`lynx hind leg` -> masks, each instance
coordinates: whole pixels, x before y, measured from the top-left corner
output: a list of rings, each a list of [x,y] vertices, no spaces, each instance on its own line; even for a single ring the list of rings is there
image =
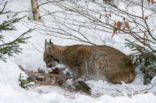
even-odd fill
[[[113,83],[122,83],[120,82],[131,83],[135,78],[135,72],[124,72],[120,73],[117,73],[112,75],[108,77],[108,80],[112,82]]]

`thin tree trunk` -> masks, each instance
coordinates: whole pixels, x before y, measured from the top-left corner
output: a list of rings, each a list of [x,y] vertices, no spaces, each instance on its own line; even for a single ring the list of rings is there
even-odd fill
[[[33,15],[34,20],[40,22],[40,16],[38,4],[38,0],[31,0],[32,9]]]

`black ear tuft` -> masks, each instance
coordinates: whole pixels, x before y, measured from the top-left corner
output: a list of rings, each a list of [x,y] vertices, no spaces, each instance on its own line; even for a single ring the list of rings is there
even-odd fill
[[[49,41],[49,44],[54,44],[51,42],[51,38]]]

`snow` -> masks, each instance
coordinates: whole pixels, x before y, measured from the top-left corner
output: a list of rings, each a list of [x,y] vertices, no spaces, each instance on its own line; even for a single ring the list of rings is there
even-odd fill
[[[36,30],[29,34],[31,37],[26,44],[21,45],[23,49],[22,54],[16,55],[15,58],[9,58],[7,62],[0,61],[0,103],[84,103],[126,103],[156,103],[156,86],[152,87],[156,82],[156,76],[149,85],[143,85],[143,75],[140,71],[136,70],[137,73],[135,81],[130,84],[121,83],[123,84],[112,84],[102,80],[97,81],[91,80],[86,82],[91,88],[92,95],[90,97],[84,93],[78,92],[73,92],[67,91],[62,88],[55,86],[39,86],[33,87],[27,90],[20,87],[18,81],[20,73],[25,74],[19,69],[18,65],[22,65],[24,68],[35,71],[40,68],[46,70],[47,69],[43,60],[44,40],[51,38],[54,43],[60,45],[70,45],[80,43],[82,44],[82,42],[74,41],[72,40],[59,38],[46,35],[41,35],[41,31]],[[89,38],[97,44],[101,44],[104,42],[101,40],[105,40],[105,44],[116,48],[123,51],[124,53],[129,54],[131,51],[127,48],[125,48],[123,43],[124,41],[123,36],[116,36],[113,38],[107,35],[104,35],[100,32],[94,31],[86,31],[91,34]],[[18,30],[13,32],[3,32],[5,36],[5,40],[6,42],[11,40],[18,36],[17,34],[20,34],[28,30],[28,28],[37,28],[38,26],[36,22],[30,21],[25,17],[21,22],[14,24]],[[30,0],[10,0],[6,8],[15,12],[22,11],[31,11]],[[32,14],[29,12],[24,12],[17,15],[19,16],[28,15],[32,20]],[[46,22],[47,17],[43,21],[46,25],[53,26],[50,22],[53,18],[49,18]],[[120,4],[122,9],[126,7],[123,2]],[[5,19],[7,18],[0,18],[0,21]],[[94,35],[98,33],[101,36]],[[144,92],[149,91],[146,93]],[[12,35],[9,34],[12,33]],[[51,6],[46,6],[49,7]]]

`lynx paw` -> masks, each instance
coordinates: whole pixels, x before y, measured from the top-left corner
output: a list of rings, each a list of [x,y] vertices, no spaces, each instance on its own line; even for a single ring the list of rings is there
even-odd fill
[[[85,82],[81,80],[76,80],[78,81],[73,82],[73,86],[74,86],[76,91],[82,91],[90,95],[91,93],[91,89]]]

